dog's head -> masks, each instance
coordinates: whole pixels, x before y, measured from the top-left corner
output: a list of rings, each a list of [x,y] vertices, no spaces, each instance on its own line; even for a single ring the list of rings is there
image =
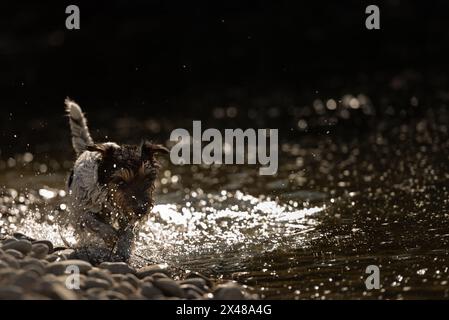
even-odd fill
[[[160,153],[169,153],[168,149],[160,145],[144,141],[140,146],[126,145],[119,146],[113,143],[109,143],[97,144],[87,147],[87,151],[93,151],[101,153],[101,159],[98,170],[98,182],[108,190],[108,197],[113,206],[117,208],[120,213],[126,216],[127,220],[135,218],[140,218],[149,212],[152,208],[154,203],[152,194],[154,189],[154,185],[160,165],[155,156]],[[120,219],[126,218],[124,217],[117,217]]]

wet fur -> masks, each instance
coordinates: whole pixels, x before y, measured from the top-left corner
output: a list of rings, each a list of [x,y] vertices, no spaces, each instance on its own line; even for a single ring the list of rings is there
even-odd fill
[[[69,191],[71,212],[75,217],[75,228],[78,234],[87,234],[87,244],[91,238],[100,237],[108,247],[119,256],[121,260],[128,260],[130,256],[134,234],[134,225],[151,211],[154,204],[153,194],[155,182],[160,165],[155,156],[160,153],[167,153],[168,151],[165,147],[145,141],[138,145],[119,145],[112,142],[94,143],[90,136],[86,118],[77,104],[70,100],[66,100],[66,108],[69,118],[72,135],[72,143],[77,156],[69,181]]]

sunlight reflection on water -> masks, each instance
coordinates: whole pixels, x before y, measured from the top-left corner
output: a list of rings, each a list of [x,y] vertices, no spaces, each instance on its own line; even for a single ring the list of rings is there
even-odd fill
[[[155,206],[154,213],[143,225],[139,234],[139,251],[141,255],[149,259],[188,263],[190,257],[215,252],[224,256],[231,251],[234,256],[237,251],[243,255],[253,254],[257,255],[266,250],[273,250],[287,243],[300,245],[305,236],[297,236],[297,231],[313,230],[317,222],[313,219],[313,215],[325,209],[325,206],[299,209],[270,200],[263,200],[238,191],[234,193],[221,194],[198,197],[187,205],[163,204]]]
[[[139,259],[157,262],[166,262],[188,266],[191,260],[197,261],[202,256],[218,255],[219,259],[227,259],[229,263],[239,263],[243,257],[257,256],[265,252],[283,248],[293,249],[304,245],[307,232],[313,231],[318,222],[313,216],[326,209],[325,205],[300,208],[264,197],[256,197],[240,191],[212,193],[204,193],[201,189],[190,193],[187,201],[179,199],[174,202],[159,204],[154,207],[151,215],[140,224],[135,251]],[[41,188],[26,194],[20,194],[14,189],[8,190],[2,198],[3,207],[8,213],[8,219],[2,220],[1,232],[10,234],[20,232],[32,238],[51,240],[56,246],[75,245],[74,231],[66,226],[61,220],[69,214],[66,203],[65,191],[52,188]],[[213,270],[213,265],[206,267]],[[9,203],[9,208],[4,205]]]

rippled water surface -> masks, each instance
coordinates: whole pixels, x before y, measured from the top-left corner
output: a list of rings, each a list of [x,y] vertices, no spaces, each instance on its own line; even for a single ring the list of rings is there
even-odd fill
[[[157,189],[156,205],[151,216],[141,224],[134,262],[139,265],[146,261],[165,262],[184,270],[198,271],[216,278],[233,279],[246,284],[263,297],[280,299],[401,298],[448,298],[449,284],[448,137],[447,110],[436,107],[419,111],[418,102],[412,99],[402,115],[399,109],[375,108],[363,96],[340,101],[314,101],[313,107],[298,107],[288,119],[291,128],[281,130],[279,173],[274,177],[259,176],[257,166],[174,166],[165,161]],[[57,217],[66,214],[65,179],[72,159],[69,153],[53,157],[50,150],[45,158],[25,152],[2,160],[0,166],[0,233],[22,232],[37,238],[46,238],[62,245]],[[380,266],[381,290],[367,290],[364,283],[366,266],[374,264]],[[273,112],[267,116],[273,117],[272,128],[279,121],[281,116]],[[123,119],[115,125],[126,132],[127,122]],[[362,127],[369,127],[361,135],[357,129]],[[221,116],[220,110],[214,110],[214,118]],[[129,120],[129,126],[135,127],[137,120]],[[150,132],[155,123],[146,122]]]

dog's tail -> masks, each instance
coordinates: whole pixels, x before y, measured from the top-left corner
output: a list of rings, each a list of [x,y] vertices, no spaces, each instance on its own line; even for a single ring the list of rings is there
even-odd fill
[[[69,121],[71,130],[72,142],[73,147],[77,154],[78,155],[85,151],[87,146],[93,145],[93,141],[90,135],[89,130],[87,125],[87,121],[81,109],[78,104],[68,98],[65,98],[66,111],[69,117]]]

